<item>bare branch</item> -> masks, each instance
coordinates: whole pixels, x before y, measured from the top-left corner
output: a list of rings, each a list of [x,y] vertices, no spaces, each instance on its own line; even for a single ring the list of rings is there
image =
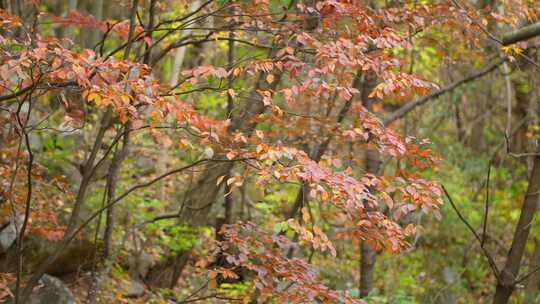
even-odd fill
[[[535,37],[540,35],[540,21],[532,24],[525,26],[512,32],[506,34],[502,37],[501,42],[502,45],[505,46],[525,40]]]
[[[461,221],[464,223],[474,236],[478,242],[482,245],[480,247],[486,257],[494,275],[499,282],[500,280],[500,275],[498,267],[496,265],[492,256],[485,248],[482,244],[482,238],[478,235],[476,231],[471,225],[464,217],[458,209],[450,195],[444,185],[441,185],[445,195],[456,213]]]
[[[440,89],[428,95],[422,97],[414,101],[407,103],[392,113],[382,121],[385,126],[403,117],[413,110],[417,107],[424,104],[433,99],[440,97],[440,96],[449,92],[464,84],[468,83],[481,77],[489,73],[497,68],[497,67],[507,60],[503,58],[499,58],[472,74],[443,87]]]

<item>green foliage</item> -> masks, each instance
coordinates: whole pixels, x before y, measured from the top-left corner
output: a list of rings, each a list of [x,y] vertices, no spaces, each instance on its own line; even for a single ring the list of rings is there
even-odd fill
[[[226,296],[232,298],[238,298],[246,294],[246,293],[251,287],[251,285],[247,283],[243,282],[240,282],[236,283],[222,283],[219,287],[219,291],[225,295]]]
[[[160,236],[160,243],[174,253],[188,250],[192,248],[197,244],[199,240],[198,233],[198,229],[188,226],[175,226],[168,229],[166,233]]]

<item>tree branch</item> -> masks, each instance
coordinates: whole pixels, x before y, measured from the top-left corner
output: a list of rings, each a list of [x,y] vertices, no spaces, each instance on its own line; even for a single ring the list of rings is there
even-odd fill
[[[422,105],[433,99],[437,98],[442,95],[451,91],[464,84],[468,83],[489,73],[497,68],[497,67],[507,60],[503,58],[499,58],[481,69],[463,78],[443,87],[437,91],[425,96],[411,102],[407,103],[397,110],[392,113],[387,117],[383,120],[383,124],[386,126],[399,119],[403,117],[418,106]]]
[[[502,45],[505,46],[512,44],[535,37],[540,35],[540,21],[532,24],[525,26],[512,32],[506,34],[502,37],[501,42]]]
[[[444,193],[459,218],[467,227],[472,233],[476,239],[481,245],[480,247],[485,255],[492,270],[494,275],[499,283],[500,279],[500,275],[499,270],[495,263],[493,258],[489,252],[485,248],[482,243],[482,240],[475,230],[471,225],[464,217],[458,209],[450,195],[446,189],[444,185],[441,185]]]

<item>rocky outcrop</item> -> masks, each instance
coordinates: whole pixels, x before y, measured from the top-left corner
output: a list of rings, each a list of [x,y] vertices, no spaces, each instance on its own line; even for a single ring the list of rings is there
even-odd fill
[[[60,277],[83,270],[90,268],[94,259],[94,255],[96,249],[93,243],[87,240],[82,239],[73,241],[69,246],[63,250],[61,254],[55,262],[49,266],[46,272],[47,274]],[[24,251],[25,271],[30,273],[40,265],[48,256],[52,255],[57,248],[59,241],[49,240],[45,240],[35,235],[30,234],[25,237],[24,243],[26,250]],[[0,272],[15,272],[17,263],[17,255],[15,246],[12,245],[5,253],[0,253]],[[101,246],[98,246],[98,253]]]
[[[59,279],[55,277],[45,274],[39,281],[41,287],[36,290],[30,297],[30,304],[76,304],[76,300],[74,296],[68,287]]]
[[[12,246],[15,241],[17,237],[17,231],[16,226],[14,221],[10,221],[4,228],[0,230],[0,254],[7,252],[10,247]]]

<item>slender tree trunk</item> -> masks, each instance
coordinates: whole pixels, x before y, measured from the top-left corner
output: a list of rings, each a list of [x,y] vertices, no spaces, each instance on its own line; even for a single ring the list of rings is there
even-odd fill
[[[174,87],[178,83],[180,74],[183,66],[187,47],[183,46],[175,50],[172,67],[170,75],[169,82],[170,87]],[[165,173],[166,167],[169,160],[168,153],[168,148],[163,146],[164,147],[160,147],[159,154],[160,154],[157,160],[157,173],[161,174]],[[159,190],[158,195],[159,200],[164,202],[167,198],[166,187],[165,188],[166,183],[164,181],[160,181],[158,185]],[[196,0],[191,3],[189,9],[187,13],[190,13],[200,7],[200,1]],[[180,39],[190,34],[190,30],[180,31]]]
[[[92,277],[91,285],[88,292],[87,301],[88,304],[95,304],[97,299],[97,292],[100,288],[101,283],[109,273],[114,260],[113,241],[113,232],[115,221],[115,206],[113,205],[106,209],[106,222],[103,240],[104,244],[103,251],[103,259],[105,264],[102,269],[95,268]],[[122,148],[116,148],[108,171],[106,182],[106,198],[105,205],[109,205],[115,198],[118,181],[118,174],[123,161],[127,157],[130,141],[130,123],[128,122],[119,132],[123,130],[124,134],[120,135],[123,139]],[[139,0],[133,0],[130,16],[130,30],[128,40],[131,41],[135,23],[135,17],[138,7]],[[125,60],[129,58],[131,48],[129,43],[123,56]],[[99,0],[100,4],[100,10],[103,10],[103,1]],[[145,63],[147,63],[149,57],[144,57]]]
[[[376,259],[376,252],[374,248],[368,243],[364,241],[360,241],[360,284],[359,288],[361,297],[365,297],[369,295],[369,294],[373,288],[373,276]],[[380,157],[378,151],[374,150],[368,150],[366,156],[366,172],[373,174],[375,174],[379,171],[380,163]],[[366,208],[366,213],[373,210],[370,208]]]
[[[107,200],[106,204],[110,204],[115,199],[118,180],[118,174],[122,163],[128,154],[129,144],[129,125],[126,125],[122,148],[115,151],[109,170],[107,178]],[[104,243],[103,258],[107,259],[112,257],[112,235],[114,224],[114,216],[115,210],[114,205],[107,209],[106,218],[106,224],[104,234]]]
[[[78,0],[69,0],[68,8],[66,14],[66,15],[70,13],[72,11],[76,11],[77,9],[78,4]],[[68,27],[65,31],[65,37],[71,39],[71,40],[75,40],[74,33],[74,31],[72,27]]]
[[[533,255],[531,258],[530,265],[529,269],[536,272],[529,277],[525,284],[525,291],[524,304],[531,304],[538,303],[539,300],[538,297],[540,290],[540,271],[537,271],[540,267],[540,240],[537,238],[535,238],[535,247]]]
[[[178,83],[180,73],[183,66],[186,52],[187,48],[185,45],[181,47],[176,49],[170,77],[169,79],[169,83],[171,87]],[[195,0],[191,2],[190,7],[188,13],[190,13],[200,7],[200,0]],[[191,31],[189,29],[180,32],[180,39],[189,35]]]
[[[233,215],[232,216],[233,206],[232,193],[232,189],[229,184],[225,180],[224,190],[225,194],[224,201],[224,224],[231,224]],[[232,69],[234,65],[235,55],[235,41],[234,43],[235,34],[233,30],[230,30],[229,35],[230,39],[228,43],[228,62],[227,66],[228,70]],[[234,101],[232,96],[229,93],[227,96],[227,117],[231,117],[234,106]],[[232,89],[234,82],[234,77],[232,74],[227,77],[227,85],[228,89]],[[222,227],[217,227],[216,234],[218,234]],[[230,174],[226,176],[226,180],[230,179]],[[234,15],[234,9],[232,9],[230,13]]]
[[[455,104],[455,113],[456,133],[456,138],[458,142],[463,143],[464,141],[465,136],[465,132],[463,124],[463,120],[459,102]]]
[[[363,241],[360,241],[360,252],[361,256],[360,261],[360,287],[359,285],[360,293],[360,297],[367,297],[373,288],[373,278],[374,268],[376,260],[376,253],[374,249],[370,245]]]
[[[94,0],[93,12],[92,12],[94,16],[98,22],[102,20],[103,20],[103,9],[104,1],[102,0]],[[92,48],[93,47],[99,42],[101,33],[99,29],[95,29],[92,33],[92,37],[90,41],[90,45],[86,47],[88,47]]]
[[[508,112],[512,115],[515,124],[526,119],[528,123],[521,126],[514,134],[511,139],[509,150],[519,153],[532,148],[531,152],[535,151],[531,144],[534,140],[529,139],[528,134],[530,127],[537,122],[534,114],[538,108],[535,90],[538,87],[533,86],[535,81],[524,78],[520,78],[511,81],[514,102],[508,105],[514,108]],[[531,79],[537,78],[530,70],[528,74]],[[528,86],[532,89],[526,90],[521,89]],[[510,128],[515,128],[511,125],[509,125]],[[532,114],[528,112],[532,110]],[[535,130],[532,127],[531,130]]]
[[[128,153],[130,141],[130,131],[131,125],[128,121],[123,128],[124,132],[122,149],[118,149],[116,150],[112,160],[107,178],[107,198],[106,205],[110,204],[115,199],[118,180],[118,173],[121,165]],[[114,216],[115,206],[113,205],[107,208],[106,217],[106,224],[104,236],[104,247],[103,256],[105,260],[113,259],[112,248],[112,236],[114,225]],[[130,15],[130,31],[128,40],[131,40],[134,31],[135,23],[135,18],[138,8],[139,0],[133,0]],[[129,43],[124,54],[124,61],[129,58],[131,47],[131,43]]]
[[[515,281],[518,276],[527,241],[530,231],[531,225],[538,207],[538,201],[540,193],[540,155],[536,155],[534,161],[533,169],[529,180],[529,184],[513,239],[504,267],[501,272],[500,280],[497,284],[493,302],[495,304],[506,304],[515,289]]]
[[[364,241],[360,241],[360,276],[359,289],[361,297],[365,297],[370,293],[373,288],[373,276],[376,259],[376,251],[370,244]],[[371,112],[373,109],[373,99],[368,97],[369,95],[377,83],[377,79],[375,75],[366,75],[363,82],[361,91],[363,104],[366,109]],[[366,173],[377,174],[380,166],[380,156],[378,150],[367,150],[365,159]],[[374,210],[366,206],[365,212],[369,212]]]
[[[89,187],[95,160],[104,138],[105,133],[109,126],[112,115],[112,109],[109,107],[103,115],[99,125],[98,130],[94,144],[82,170],[82,177],[74,204],[73,210],[72,210],[65,233],[65,239],[69,238],[76,228],[80,220],[79,217],[81,209],[85,199],[86,192]]]
[[[115,214],[114,204],[106,210],[106,222],[103,240],[103,259],[105,264],[103,269],[98,269],[94,270],[92,282],[88,293],[87,302],[90,304],[96,303],[96,298],[97,292],[100,288],[100,284],[108,274],[113,263],[114,257],[112,246],[112,242]],[[113,156],[108,172],[106,184],[106,205],[111,203],[115,199],[118,180],[118,174],[122,163],[128,154],[129,138],[129,126],[126,125],[125,129],[125,133],[123,137],[123,144],[122,148],[117,148]]]

